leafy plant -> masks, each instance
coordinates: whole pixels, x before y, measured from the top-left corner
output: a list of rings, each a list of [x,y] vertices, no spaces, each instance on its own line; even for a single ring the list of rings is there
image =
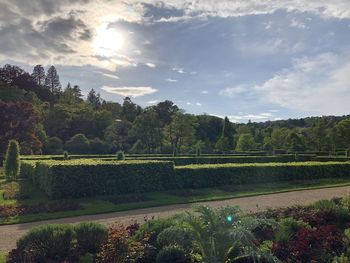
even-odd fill
[[[18,142],[15,140],[10,140],[8,144],[8,146],[5,158],[4,164],[4,168],[5,176],[7,180],[16,180],[19,175],[20,171],[20,165],[21,167],[19,153],[20,155],[20,148]]]
[[[185,263],[190,261],[186,258],[186,255],[184,249],[180,247],[175,245],[170,245],[172,246],[167,246],[162,249],[158,254],[156,258],[156,263],[170,263],[168,262],[177,263]]]
[[[96,254],[107,237],[108,231],[106,227],[100,224],[99,224],[92,222],[84,222],[74,226],[74,230],[76,234],[77,244],[78,248],[83,254],[87,253]]]
[[[125,156],[123,151],[118,151],[117,154],[117,160],[125,160]]]

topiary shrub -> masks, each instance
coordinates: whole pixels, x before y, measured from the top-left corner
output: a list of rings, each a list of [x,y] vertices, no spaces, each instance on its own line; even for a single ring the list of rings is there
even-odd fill
[[[177,263],[183,263],[188,262],[185,252],[182,247],[171,245],[173,246],[167,246],[162,249],[158,254],[156,260],[157,263],[170,263],[168,262]]]
[[[20,152],[20,148],[18,142],[15,140],[10,140],[8,144],[8,146],[5,158],[4,164],[4,168],[5,176],[7,180],[16,180],[20,172],[20,156],[19,158]]]
[[[50,225],[44,225],[34,228],[28,232],[25,236],[21,237],[17,242],[17,251],[25,255],[25,256],[34,260],[29,262],[61,262],[65,260],[72,259],[73,255],[73,248],[74,232],[72,227],[68,225],[63,225],[54,224]]]
[[[63,159],[65,160],[69,160],[70,158],[70,157],[67,151],[64,151],[63,154]]]
[[[118,151],[117,154],[117,160],[125,160],[125,156],[123,151]]]
[[[104,226],[100,224],[92,222],[84,222],[74,226],[74,228],[76,235],[77,242],[77,246],[79,250],[82,254],[90,253],[92,254],[96,254],[99,250],[101,246],[106,239],[108,234],[108,229]]]

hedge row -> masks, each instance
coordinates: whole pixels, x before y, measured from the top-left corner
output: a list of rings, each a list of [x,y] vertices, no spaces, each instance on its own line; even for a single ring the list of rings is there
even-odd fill
[[[69,161],[40,161],[33,165],[33,162],[23,161],[25,169],[23,176],[31,177],[35,185],[38,185],[50,198],[57,199],[61,198],[82,197],[116,194],[156,191],[171,187],[169,176],[173,175],[174,170],[174,166],[173,162],[146,161],[139,161],[107,162],[91,160],[73,160]]]
[[[176,181],[179,188],[201,188],[225,185],[239,184],[262,183],[281,181],[304,180],[335,177],[350,176],[350,162],[296,162],[294,163],[278,163],[246,164],[228,164],[206,165],[195,165],[176,167],[175,172]]]

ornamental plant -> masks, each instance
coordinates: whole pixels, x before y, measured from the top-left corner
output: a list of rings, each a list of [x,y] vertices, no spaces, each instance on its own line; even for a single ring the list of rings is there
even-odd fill
[[[10,140],[8,144],[8,146],[5,158],[4,167],[5,176],[7,180],[16,180],[20,172],[20,148],[18,142],[15,140]]]

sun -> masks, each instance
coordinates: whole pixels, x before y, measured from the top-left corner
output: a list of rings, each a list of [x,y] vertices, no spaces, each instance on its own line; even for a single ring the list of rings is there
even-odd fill
[[[117,52],[123,48],[125,40],[124,39],[123,35],[115,29],[113,28],[108,28],[108,27],[104,25],[96,29],[96,35],[93,43],[93,47],[95,54],[106,57],[112,57],[117,54]]]

